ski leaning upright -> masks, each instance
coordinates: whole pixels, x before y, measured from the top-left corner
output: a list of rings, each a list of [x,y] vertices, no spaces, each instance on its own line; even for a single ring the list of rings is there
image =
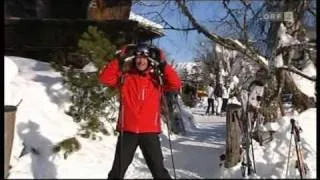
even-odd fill
[[[296,125],[296,121],[293,119],[290,120],[291,126],[291,133],[288,156],[287,165],[286,178],[288,175],[289,164],[292,144],[292,137],[294,137],[295,148],[296,152],[297,159],[295,164],[295,168],[297,168],[299,172],[301,180],[302,179],[306,178],[306,177],[309,170],[306,163],[305,164],[304,159],[302,151],[302,147],[300,139],[300,132],[302,132],[302,128]]]
[[[242,147],[244,151],[245,155],[244,153],[242,157],[241,168],[242,176],[245,177],[253,175],[255,173],[256,173],[254,157],[254,153],[252,144],[251,129],[251,123],[248,114],[248,95],[244,94],[242,94],[242,99],[241,97],[242,105],[242,116],[241,120],[243,124],[243,128]],[[250,146],[251,148],[251,155],[250,154]],[[252,157],[253,160],[251,160],[251,157]]]
[[[255,111],[257,114],[260,107],[261,100],[264,92],[264,85],[261,81],[257,80],[253,80],[250,84],[246,93],[245,91],[241,94],[242,112],[242,116],[241,120],[243,129],[243,138],[242,143],[245,154],[242,157],[241,169],[243,177],[249,176],[254,174],[256,173],[255,160],[252,139],[253,131],[254,127],[259,128],[260,121],[259,123],[256,118],[252,117],[250,114],[254,113]]]
[[[178,101],[178,93],[174,92],[167,92],[166,95],[167,100],[167,104],[169,111],[169,116],[173,125],[175,128],[171,130],[174,130],[176,134],[185,134],[185,128],[183,122],[182,115],[182,111],[180,105]]]

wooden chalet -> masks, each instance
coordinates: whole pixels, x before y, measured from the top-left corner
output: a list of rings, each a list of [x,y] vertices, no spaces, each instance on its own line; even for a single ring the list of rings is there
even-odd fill
[[[46,61],[50,61],[53,53],[61,52],[64,53],[74,52],[77,48],[78,41],[82,33],[87,31],[88,26],[97,26],[99,30],[102,30],[109,39],[117,45],[128,43],[149,42],[164,35],[162,30],[142,23],[138,21],[129,19],[132,4],[131,0],[120,0],[122,1],[109,0],[36,0],[26,3],[26,0],[5,0],[5,25],[4,29],[5,43],[5,55],[27,57]]]

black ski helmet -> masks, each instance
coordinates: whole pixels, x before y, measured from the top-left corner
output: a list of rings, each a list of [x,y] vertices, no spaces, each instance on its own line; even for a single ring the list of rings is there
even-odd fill
[[[149,57],[150,54],[149,45],[145,44],[137,44],[134,55],[136,56],[138,55],[142,55],[148,57]],[[151,64],[149,58],[148,60],[148,67],[143,71],[141,72],[145,72],[148,68],[149,70],[149,68]],[[133,65],[136,69],[135,61],[136,63],[136,57],[133,61]]]
[[[150,54],[149,45],[145,44],[138,44],[136,47],[135,55],[140,55],[149,56]]]

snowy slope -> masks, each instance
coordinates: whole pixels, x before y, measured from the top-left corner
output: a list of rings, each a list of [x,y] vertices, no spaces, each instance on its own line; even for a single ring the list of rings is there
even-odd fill
[[[6,102],[12,102],[7,104],[17,104],[22,97],[23,100],[17,111],[15,135],[11,160],[11,166],[9,178],[90,178],[106,178],[112,164],[116,140],[116,136],[108,136],[99,141],[91,141],[87,139],[78,138],[82,146],[81,150],[70,155],[66,161],[61,154],[53,154],[50,150],[54,144],[66,138],[74,136],[77,131],[78,125],[72,121],[71,117],[65,115],[64,111],[68,104],[68,90],[62,86],[60,74],[53,71],[48,64],[30,59],[14,57],[6,57],[5,62],[5,82]],[[225,178],[229,177],[242,178],[238,166],[229,169],[219,168],[219,156],[224,152],[225,144],[225,117],[196,115],[204,112],[206,106],[199,106],[194,109],[186,108],[180,100],[183,111],[183,120],[187,131],[185,136],[171,135],[173,154],[177,178]],[[285,117],[277,123],[271,126],[276,129],[275,140],[264,147],[260,147],[257,143],[254,143],[255,154],[257,169],[257,177],[266,178],[284,178],[286,160],[290,135],[289,117]],[[296,117],[303,129],[302,138],[302,143],[305,150],[304,155],[311,171],[311,177],[316,177],[316,109],[309,109]],[[125,178],[152,178],[139,148],[133,161],[126,173]],[[174,175],[166,126],[163,125],[163,132],[160,136],[165,165],[172,177]],[[21,142],[38,150],[40,155],[30,153],[18,158],[23,147]],[[298,172],[292,167],[288,177],[298,177]]]
[[[174,68],[179,72],[181,73],[185,71],[190,72],[188,73],[193,73],[194,70],[195,69],[193,68],[198,66],[197,63],[193,62],[180,62],[182,63],[178,63],[174,64]]]

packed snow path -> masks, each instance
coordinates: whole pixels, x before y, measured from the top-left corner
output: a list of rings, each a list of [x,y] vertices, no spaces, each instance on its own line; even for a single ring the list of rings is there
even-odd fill
[[[183,136],[175,135],[171,135],[171,140],[173,152],[174,163],[176,171],[176,178],[186,178],[190,179],[194,178],[198,178],[202,179],[206,178],[219,178],[220,174],[220,170],[219,165],[220,161],[219,156],[224,153],[225,145],[225,136],[226,124],[225,117],[213,116],[203,116],[199,114],[193,114],[189,116],[194,118],[189,120],[190,124],[186,124],[186,134]],[[139,168],[132,168],[138,164],[146,164],[139,150],[131,166],[130,165],[125,177],[128,178],[152,178],[147,166],[145,165]],[[165,165],[169,171],[170,175],[174,178],[174,176],[169,141],[166,130],[161,136],[161,141]],[[202,115],[205,112],[201,112]]]

